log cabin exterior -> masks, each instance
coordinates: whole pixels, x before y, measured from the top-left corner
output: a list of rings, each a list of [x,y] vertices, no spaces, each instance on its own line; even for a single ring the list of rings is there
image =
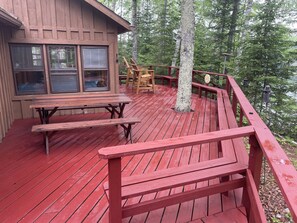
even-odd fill
[[[101,94],[118,92],[118,56],[117,35],[130,30],[130,24],[125,20],[95,0],[57,0],[51,1],[37,0],[0,0],[0,93],[0,142],[14,119],[22,119],[36,116],[35,112],[29,108],[32,98],[42,95],[59,94]]]

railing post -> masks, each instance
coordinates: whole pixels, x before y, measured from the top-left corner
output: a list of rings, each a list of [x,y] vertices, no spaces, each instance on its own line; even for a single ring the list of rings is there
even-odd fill
[[[226,78],[226,91],[228,92],[229,98],[231,94],[230,90],[231,92],[231,86],[227,75]]]
[[[249,165],[248,169],[251,171],[255,185],[257,190],[259,190],[261,171],[262,165],[262,161],[263,153],[261,149],[255,136],[254,135],[249,137],[250,150],[249,157]],[[247,184],[243,191],[243,198],[242,202],[246,209],[247,214],[249,223],[250,222],[259,222],[259,220],[254,218],[256,217],[252,214],[252,209],[251,205],[255,205],[251,202],[248,192]]]
[[[258,191],[259,188],[262,164],[263,153],[261,149],[255,136],[250,136],[249,141],[250,145],[249,164],[249,168],[251,171]]]
[[[169,76],[173,75],[171,73],[171,66],[169,66],[168,69],[168,76]]]
[[[116,158],[114,159],[109,159],[108,162],[109,183],[109,222],[115,223],[119,223],[122,222],[122,209],[121,188],[121,158]]]
[[[237,106],[238,100],[236,95],[233,91],[232,105],[232,108],[235,118],[237,117]]]

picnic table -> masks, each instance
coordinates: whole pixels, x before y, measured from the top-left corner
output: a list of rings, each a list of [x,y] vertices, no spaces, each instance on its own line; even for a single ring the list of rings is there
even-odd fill
[[[82,128],[96,127],[103,126],[110,126],[112,125],[117,126],[119,125],[123,127],[125,134],[126,138],[130,137],[130,141],[132,142],[132,125],[140,122],[139,118],[130,117],[132,118],[124,118],[124,111],[125,105],[130,103],[132,101],[129,97],[124,94],[108,94],[104,95],[100,95],[56,96],[42,96],[34,98],[30,107],[38,112],[40,118],[41,124],[39,125],[34,125],[32,128],[32,132],[40,132],[44,133],[44,140],[45,144],[46,154],[49,154],[49,138],[48,133],[53,131],[68,130]],[[89,109],[92,108],[104,108],[111,113],[111,118],[102,120],[82,120],[70,122],[56,123],[49,123],[50,118],[59,110],[85,109]]]
[[[42,96],[34,98],[29,108],[35,109],[38,113],[42,124],[48,124],[51,117],[59,110],[85,109],[94,108],[104,108],[111,113],[111,118],[115,118],[115,114],[117,114],[119,118],[124,118],[123,114],[125,106],[131,102],[130,98],[124,94],[110,94],[106,95],[89,95],[67,96]]]

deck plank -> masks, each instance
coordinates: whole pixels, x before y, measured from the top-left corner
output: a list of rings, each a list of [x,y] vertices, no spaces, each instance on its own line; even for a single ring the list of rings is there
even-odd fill
[[[11,129],[0,145],[0,205],[0,222],[66,222],[108,222],[108,202],[103,189],[103,183],[107,181],[107,161],[98,159],[97,152],[100,148],[108,146],[122,145],[127,143],[121,128],[111,127],[103,128],[95,128],[55,133],[51,139],[51,153],[49,157],[44,154],[42,138],[40,134],[32,134],[30,130],[33,125],[39,122],[38,118],[26,120],[16,120]],[[185,114],[177,113],[171,109],[175,105],[176,89],[159,85],[155,94],[143,92],[137,95],[122,87],[120,92],[125,93],[134,101],[125,107],[124,117],[136,117],[141,119],[141,123],[134,126],[133,131],[134,142],[143,142],[194,134],[216,130],[217,124],[216,102],[193,94],[192,101],[193,112]],[[122,176],[145,173],[172,167],[190,164],[219,157],[218,147],[216,143],[207,145],[188,147],[136,156],[123,158],[122,165]],[[204,216],[236,207],[234,192],[232,196],[225,198],[220,195],[215,195],[186,202],[124,219],[124,221],[137,222],[185,222],[194,220],[199,223]],[[210,184],[214,184],[219,181],[215,179],[208,182],[199,183],[147,195],[125,201],[124,205],[152,199]],[[68,121],[83,119],[109,118],[108,112],[98,114],[81,114],[53,117],[52,122]]]

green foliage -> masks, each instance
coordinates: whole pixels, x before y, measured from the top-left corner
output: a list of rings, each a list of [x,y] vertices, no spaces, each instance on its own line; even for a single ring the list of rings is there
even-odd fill
[[[228,0],[222,1],[214,0],[195,1],[196,16],[195,21],[195,41],[194,64],[195,69],[219,72],[223,72],[224,60],[222,53],[231,53],[232,57],[227,57],[226,65],[229,74],[235,75],[239,84],[246,78],[249,82],[249,86],[243,89],[248,98],[272,130],[283,135],[287,135],[293,139],[297,140],[297,110],[296,99],[292,98],[293,93],[297,91],[297,76],[296,67],[292,66],[293,62],[297,60],[297,37],[293,38],[292,32],[288,28],[293,22],[297,23],[296,1],[292,0],[285,1],[281,0],[251,1]],[[171,64],[174,52],[177,31],[180,25],[180,0],[138,0],[138,64],[152,64],[167,65]],[[132,48],[131,35],[125,34],[119,37],[119,56],[131,57]],[[127,20],[131,20],[131,1],[123,0],[117,2],[117,8],[122,16]],[[269,84],[272,90],[268,104],[263,103],[263,87]],[[100,0],[111,6],[114,0]]]
[[[295,69],[291,65],[294,60],[296,60],[296,56],[291,50],[294,43],[288,40],[289,30],[285,27],[277,23],[277,15],[280,5],[275,1],[268,1],[260,5],[259,12],[255,17],[254,21],[250,28],[251,31],[244,44],[243,51],[238,64],[239,68],[239,83],[246,79],[249,83],[248,88],[244,89],[245,93],[248,97],[256,109],[262,116],[271,129],[281,134],[288,134],[295,138],[297,133],[296,124],[296,101],[289,97],[289,93],[296,91],[296,83],[290,81],[294,74]],[[267,108],[263,103],[263,90],[266,85],[270,86],[272,91],[270,97],[270,101]]]

